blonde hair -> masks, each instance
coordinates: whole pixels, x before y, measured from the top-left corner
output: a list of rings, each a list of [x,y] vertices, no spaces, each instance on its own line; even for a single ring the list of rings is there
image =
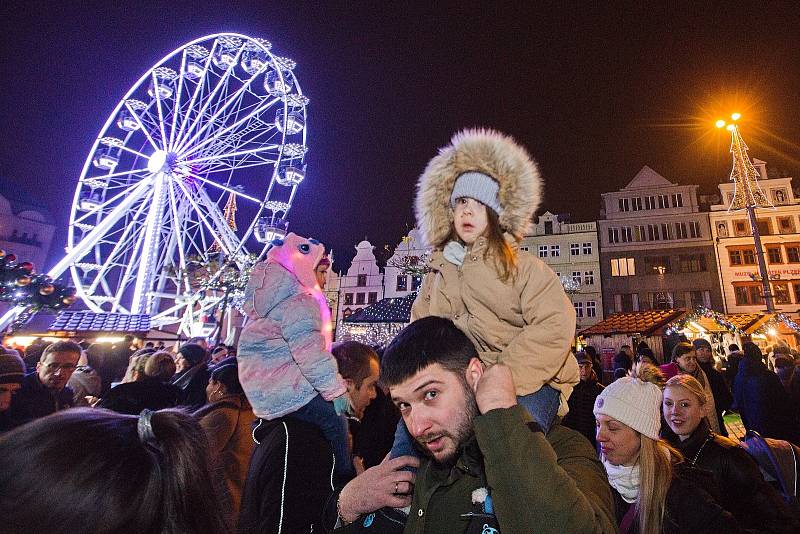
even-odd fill
[[[684,388],[697,398],[701,406],[705,405],[707,401],[706,394],[703,387],[697,379],[690,375],[684,374],[680,374],[671,378],[666,382],[665,387],[682,387]]]
[[[150,354],[132,355],[129,361],[129,364],[122,382],[126,383],[141,380],[143,376],[145,365]],[[134,378],[134,372],[138,374]]]
[[[661,534],[666,505],[666,499],[673,475],[673,465],[683,460],[682,454],[662,440],[655,440],[640,434],[641,444],[639,455],[640,473],[640,485],[636,503],[639,527],[639,533],[644,534]]]
[[[638,460],[640,468],[640,485],[635,505],[638,518],[640,534],[661,534],[666,502],[666,497],[673,475],[673,465],[683,460],[682,454],[661,439],[656,440],[639,433],[640,443],[640,448]],[[633,378],[654,384],[663,390],[665,386],[664,375],[659,368],[645,361],[641,361],[634,365],[628,375]]]

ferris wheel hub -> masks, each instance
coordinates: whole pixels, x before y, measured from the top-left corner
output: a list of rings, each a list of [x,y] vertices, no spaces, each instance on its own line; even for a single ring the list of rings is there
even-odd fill
[[[168,153],[162,150],[155,150],[148,160],[147,167],[150,172],[155,173],[161,171],[166,171],[170,169],[164,167],[167,167]]]

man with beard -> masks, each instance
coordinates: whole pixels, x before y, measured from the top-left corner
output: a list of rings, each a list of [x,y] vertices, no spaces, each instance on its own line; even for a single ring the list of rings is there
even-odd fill
[[[412,323],[394,339],[384,353],[380,377],[387,386],[422,457],[416,476],[402,469],[417,462],[411,457],[394,458],[364,472],[342,489],[337,502],[338,524],[371,527],[380,508],[410,506],[404,533],[436,533],[511,532],[561,533],[566,532],[616,532],[612,499],[604,471],[589,443],[576,432],[555,423],[546,436],[523,407],[518,406],[511,371],[502,364],[486,367],[471,342],[450,320],[431,316]]]

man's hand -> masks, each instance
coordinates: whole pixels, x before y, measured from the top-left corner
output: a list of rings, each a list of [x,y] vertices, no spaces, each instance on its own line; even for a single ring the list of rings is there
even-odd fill
[[[517,404],[515,387],[510,369],[506,366],[502,364],[496,364],[489,367],[485,368],[480,378],[475,382],[474,387],[475,397],[480,413],[484,414],[491,410],[501,408],[509,408]]]
[[[368,469],[349,482],[341,491],[339,499],[339,513],[342,520],[347,523],[357,520],[361,515],[373,512],[383,507],[400,508],[410,506],[414,485],[415,474],[402,468],[407,467],[419,468],[419,460],[411,456],[403,456],[389,460],[388,455],[381,464]]]

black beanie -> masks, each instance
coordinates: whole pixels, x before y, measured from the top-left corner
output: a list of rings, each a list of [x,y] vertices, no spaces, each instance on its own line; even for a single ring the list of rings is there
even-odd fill
[[[185,344],[177,351],[189,362],[192,367],[206,360],[207,355],[205,350],[200,345],[194,344]]]

